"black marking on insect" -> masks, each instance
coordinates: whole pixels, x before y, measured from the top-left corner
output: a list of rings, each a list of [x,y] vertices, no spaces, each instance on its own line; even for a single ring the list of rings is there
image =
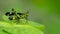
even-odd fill
[[[13,17],[11,16],[9,16],[9,20],[13,20]]]
[[[4,15],[9,16],[13,16],[15,13],[13,8],[12,11],[13,12],[6,12],[6,14]]]
[[[29,12],[28,10],[26,13],[17,13],[12,7],[12,12],[6,12],[5,15],[8,16],[9,16],[9,20],[16,20],[19,21],[21,19],[25,18],[27,23],[28,20]],[[15,19],[14,18],[13,16],[16,16]]]

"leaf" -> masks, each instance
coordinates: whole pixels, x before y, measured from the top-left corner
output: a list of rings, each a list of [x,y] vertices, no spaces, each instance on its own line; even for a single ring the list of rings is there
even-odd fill
[[[28,19],[27,25],[26,23],[25,25],[26,21],[25,19],[21,19],[18,23],[17,21],[18,24],[15,24],[17,23],[13,21],[9,21],[7,17],[8,16],[3,16],[6,18],[2,18],[6,21],[2,22],[1,20],[0,25],[0,27],[3,27],[1,29],[3,29],[13,34],[44,34],[43,30],[45,30],[45,26],[36,22],[30,21]],[[13,23],[12,24],[12,22],[13,22]],[[1,31],[2,30],[0,30],[0,31]],[[1,34],[2,34],[2,33],[1,32]]]
[[[5,22],[0,22],[0,27],[3,27],[1,29],[3,29],[13,34],[43,34],[45,33],[40,30],[32,26],[28,25],[16,25],[18,24],[13,25]],[[1,30],[0,30],[0,32],[3,31]],[[3,26],[3,25],[4,25],[5,26]],[[3,33],[1,33],[1,34],[2,34]]]

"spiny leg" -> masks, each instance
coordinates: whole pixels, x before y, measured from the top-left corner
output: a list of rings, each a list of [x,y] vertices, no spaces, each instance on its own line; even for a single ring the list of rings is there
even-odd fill
[[[26,16],[26,23],[24,24],[28,24],[28,16]]]
[[[16,17],[16,22],[17,24],[20,23],[20,18],[18,17]]]
[[[28,10],[26,13],[26,23],[24,24],[28,24],[28,20],[29,12]]]

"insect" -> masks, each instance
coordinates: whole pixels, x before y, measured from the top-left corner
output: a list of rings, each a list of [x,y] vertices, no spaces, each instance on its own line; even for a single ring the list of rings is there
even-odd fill
[[[10,17],[7,19],[11,20],[15,20],[19,21],[21,19],[25,18],[26,20],[26,24],[28,21],[29,11],[28,11],[25,13],[20,13],[16,12],[12,7],[12,11],[10,12],[6,12],[5,15]],[[15,16],[15,17],[14,18],[14,16]]]

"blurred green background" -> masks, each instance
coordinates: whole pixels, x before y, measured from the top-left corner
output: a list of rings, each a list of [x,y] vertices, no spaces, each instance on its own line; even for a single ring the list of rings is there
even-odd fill
[[[11,11],[11,8],[15,8],[15,10],[19,12],[20,11],[24,12],[25,11],[29,9],[31,10],[29,10],[30,12],[29,20],[31,20],[42,24],[46,26],[46,29],[45,34],[60,34],[60,0],[0,0],[0,21],[3,20],[2,16],[6,13],[4,12]]]

